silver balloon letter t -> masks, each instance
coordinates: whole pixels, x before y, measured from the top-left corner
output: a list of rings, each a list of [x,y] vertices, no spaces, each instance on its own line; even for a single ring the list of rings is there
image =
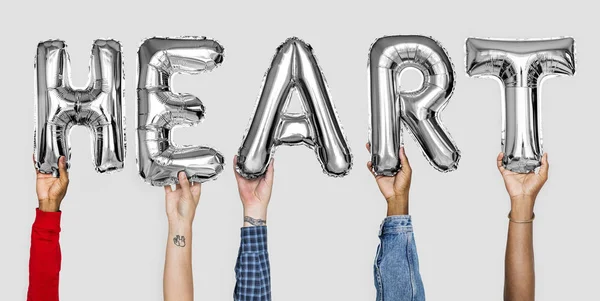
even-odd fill
[[[440,120],[440,113],[448,102],[453,92],[455,83],[453,66],[448,56],[439,43],[429,37],[412,35],[405,36],[389,36],[378,39],[371,47],[369,61],[370,92],[371,146],[373,168],[374,174],[389,176],[396,174],[400,168],[399,152],[402,142],[401,123],[410,131],[420,146],[431,165],[436,169],[443,172],[456,170],[460,156],[460,152]],[[408,68],[414,68],[421,72],[423,79],[421,87],[413,91],[402,91],[400,79],[402,72]]]
[[[314,56],[310,46],[297,38],[290,38],[279,47],[264,80],[262,89],[254,115],[238,154],[237,168],[238,173],[247,178],[255,178],[264,174],[277,145],[293,145],[304,144],[314,149],[325,173],[331,176],[344,176],[350,171],[352,158],[327,89],[324,78]],[[285,113],[294,90],[299,94],[304,112],[300,114]]]
[[[122,104],[123,96],[123,80],[121,46],[116,40],[96,40],[92,48],[90,74],[87,88],[73,89],[70,79],[70,65],[65,42],[57,40],[50,40],[38,44],[35,67],[36,77],[36,95],[35,162],[40,172],[57,174],[59,156],[65,156],[68,164],[70,157],[70,147],[69,134],[73,125],[83,125],[91,131],[93,142],[93,155],[96,171],[100,173],[123,169],[125,154],[125,124]]]
[[[541,111],[540,103],[541,99],[541,87],[543,80],[549,76],[566,75],[573,75],[575,71],[574,42],[573,38],[568,38],[541,40],[512,41],[469,38],[466,43],[466,71],[471,76],[488,76],[497,79],[503,87],[503,111],[502,150],[504,154],[503,163],[506,169],[520,173],[528,173],[535,170],[540,164],[542,154]]]
[[[160,186],[178,183],[177,173],[184,170],[191,182],[202,182],[216,177],[223,169],[223,157],[217,150],[204,146],[176,146],[171,140],[171,130],[177,126],[191,126],[200,123],[204,116],[204,107],[199,98],[189,94],[178,94],[171,92],[169,83],[172,76],[177,73],[194,74],[205,71],[211,71],[223,61],[223,47],[215,41],[203,38],[152,38],[145,41],[140,47],[138,53],[138,85],[137,89],[138,101],[137,137],[138,141],[138,167],[141,177],[148,183],[155,186]]]

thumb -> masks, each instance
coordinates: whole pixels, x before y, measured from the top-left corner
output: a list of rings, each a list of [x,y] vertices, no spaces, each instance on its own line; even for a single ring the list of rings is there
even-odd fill
[[[59,159],[58,165],[59,171],[59,181],[63,184],[68,184],[69,180],[69,176],[67,168],[66,158],[65,156],[61,156]]]
[[[539,172],[539,174],[544,181],[546,181],[548,178],[549,165],[548,161],[548,157],[547,153],[544,153],[544,154],[541,161],[541,166]]]
[[[179,181],[180,187],[181,187],[184,194],[189,197],[192,198],[192,195],[190,187],[190,183],[187,177],[187,175],[185,171],[180,171],[178,174]]]

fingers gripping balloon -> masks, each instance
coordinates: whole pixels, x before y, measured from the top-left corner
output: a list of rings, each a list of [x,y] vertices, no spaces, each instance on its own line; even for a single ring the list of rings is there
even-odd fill
[[[513,41],[469,38],[466,43],[466,70],[469,76],[488,76],[496,78],[503,85],[503,112],[502,149],[504,153],[503,162],[505,168],[518,173],[527,173],[533,171],[539,166],[542,154],[541,121],[541,92],[540,88],[543,80],[549,76],[568,75],[574,75],[575,69],[574,42],[573,38],[566,38],[546,40]]]
[[[72,126],[79,125],[87,127],[92,134],[94,163],[97,172],[103,173],[123,169],[126,151],[124,113],[122,103],[123,95],[122,84],[123,80],[121,46],[119,42],[112,40],[96,40],[92,48],[90,74],[88,86],[82,90],[72,87],[70,79],[70,64],[65,42],[57,40],[38,43],[35,68],[36,78],[36,120],[34,149],[36,166],[42,173],[57,173],[59,156],[64,156],[70,160],[70,145],[69,136]]]
[[[151,185],[158,186],[178,183],[177,172],[184,170],[191,181],[202,182],[216,177],[223,169],[223,157],[217,150],[203,146],[176,146],[171,140],[171,130],[177,126],[192,126],[200,123],[204,116],[204,107],[199,98],[189,94],[177,94],[170,91],[170,77],[176,73],[194,74],[205,71],[211,71],[223,61],[223,47],[215,41],[204,38],[152,38],[145,41],[140,47],[138,53],[138,114],[137,127],[138,149],[138,167],[141,177]]]
[[[296,145],[303,144],[314,149],[325,173],[331,176],[345,176],[351,168],[351,154],[342,131],[323,76],[310,46],[297,38],[290,38],[279,47],[264,80],[262,89],[254,115],[238,153],[237,169],[238,173],[247,178],[255,178],[264,174],[275,150],[278,145]],[[304,114],[291,114],[286,112],[293,90],[299,92],[303,107]]]
[[[455,84],[453,67],[444,49],[433,39],[422,36],[408,35],[410,36],[391,36],[380,38],[371,46],[369,61],[370,91],[370,133],[373,170],[375,174],[390,176],[396,174],[401,167],[398,155],[402,142],[401,122],[408,129],[419,144],[427,158],[434,168],[443,172],[456,170],[460,157],[460,153],[447,130],[443,126],[439,115],[451,97]],[[401,91],[400,75],[407,68],[415,68],[423,74],[423,85],[415,91]]]

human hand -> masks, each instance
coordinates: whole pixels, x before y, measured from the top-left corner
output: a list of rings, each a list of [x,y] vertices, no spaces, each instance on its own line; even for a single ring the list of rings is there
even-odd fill
[[[412,169],[405,153],[404,147],[400,148],[399,156],[402,167],[395,176],[388,176],[376,175],[374,174],[371,161],[367,162],[367,166],[369,170],[375,178],[378,186],[388,204],[388,216],[395,215],[408,215],[409,193],[412,174]],[[366,143],[366,148],[370,153],[370,144]]]
[[[504,180],[506,188],[511,200],[511,205],[512,211],[511,216],[516,219],[527,220],[532,217],[535,200],[539,192],[548,178],[549,163],[547,154],[542,155],[541,165],[538,173],[531,172],[531,173],[524,174],[513,172],[504,168],[502,161],[504,154],[500,153],[497,158],[497,166]]]
[[[234,172],[238,186],[239,194],[244,207],[244,226],[258,226],[266,224],[267,208],[270,200],[274,177],[274,158],[270,163],[266,172],[262,177],[254,179],[247,179],[236,172],[235,168],[237,165],[237,156],[235,156],[233,164]]]
[[[60,156],[58,164],[59,172],[59,177],[54,177],[53,174],[49,174],[41,173],[35,166],[35,158],[33,158],[34,162],[34,167],[36,171],[36,189],[39,205],[39,210],[46,212],[56,212],[60,210],[60,205],[67,192],[67,190],[69,183],[69,176],[66,165],[66,160],[64,156]]]
[[[179,184],[176,185],[176,190],[172,191],[170,185],[164,186],[165,193],[166,209],[168,219],[170,226],[191,226],[195,216],[195,212],[198,204],[201,192],[201,183],[190,183],[185,172],[180,171],[178,175],[179,180]]]

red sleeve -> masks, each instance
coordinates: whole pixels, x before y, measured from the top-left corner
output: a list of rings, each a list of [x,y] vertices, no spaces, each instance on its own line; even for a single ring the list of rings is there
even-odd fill
[[[58,301],[59,275],[61,264],[61,253],[59,241],[60,225],[61,212],[46,212],[36,209],[36,218],[32,227],[30,256],[29,267],[29,285],[27,297],[27,301]]]

